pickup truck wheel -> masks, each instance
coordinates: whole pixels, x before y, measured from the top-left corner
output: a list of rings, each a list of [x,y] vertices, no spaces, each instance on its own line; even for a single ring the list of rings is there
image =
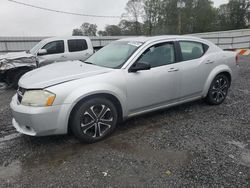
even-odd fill
[[[74,135],[81,141],[87,143],[93,143],[101,140],[108,136],[115,130],[117,122],[118,116],[118,114],[116,108],[113,103],[108,100],[104,98],[94,98],[80,104],[74,112],[72,119],[71,125],[71,129]]]
[[[205,99],[206,102],[211,105],[218,105],[222,103],[223,103],[227,96],[229,87],[230,87],[229,79],[225,75],[221,74],[217,75],[211,84],[211,85],[208,92],[207,97]]]

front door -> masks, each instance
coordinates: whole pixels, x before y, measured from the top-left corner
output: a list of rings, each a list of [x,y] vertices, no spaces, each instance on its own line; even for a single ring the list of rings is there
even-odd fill
[[[180,88],[180,79],[178,74],[178,70],[175,66],[176,59],[175,54],[175,46],[173,42],[166,42],[151,46],[145,51],[135,63],[139,61],[148,63],[152,66],[150,70],[139,71],[134,73],[130,72],[126,73],[127,89],[127,97],[128,101],[127,105],[130,115],[145,110],[156,108],[172,102],[175,100],[178,95]]]
[[[63,40],[57,40],[59,41],[55,41],[47,43],[42,49],[46,49],[47,51],[47,53],[42,55],[38,55],[38,61],[39,67],[50,64],[54,62],[66,61],[65,47],[64,42]]]

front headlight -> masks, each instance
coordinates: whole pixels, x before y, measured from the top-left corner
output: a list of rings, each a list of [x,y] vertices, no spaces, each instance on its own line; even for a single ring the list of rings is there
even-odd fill
[[[53,103],[56,97],[56,95],[50,92],[43,90],[29,90],[31,91],[26,91],[22,99],[21,104],[27,106],[39,107],[43,107],[52,106]]]

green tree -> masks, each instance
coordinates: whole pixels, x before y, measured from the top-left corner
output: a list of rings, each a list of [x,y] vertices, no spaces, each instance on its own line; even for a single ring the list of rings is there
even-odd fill
[[[115,25],[107,25],[105,28],[105,32],[106,32],[108,36],[121,36],[121,30],[119,26]]]
[[[141,33],[141,26],[140,19],[142,18],[143,12],[143,4],[142,0],[129,0],[127,3],[125,8],[126,12],[122,17],[125,17],[129,19],[130,23],[134,23],[131,25],[133,25],[135,32],[136,35],[140,35]]]
[[[106,31],[98,31],[98,35],[101,36],[107,36],[108,35]]]
[[[181,33],[182,34],[223,30],[247,28],[250,22],[250,0],[229,0],[229,4],[222,5],[218,8],[214,8],[212,0],[128,0],[125,8],[126,12],[123,16],[123,18],[118,25],[107,25],[104,31],[99,31],[97,35],[104,36],[109,35],[113,36],[124,35],[150,35],[173,34]],[[81,32],[78,28],[73,31],[73,35],[95,35],[97,27],[95,24],[84,23],[81,28]],[[177,6],[179,2],[184,2],[185,6],[181,8]]]
[[[156,30],[161,31],[162,35],[164,32],[168,34],[177,34],[179,33],[178,28],[180,23],[181,30],[183,30],[183,17],[184,19],[183,10],[185,9],[181,9],[181,10],[177,8],[177,4],[178,0],[167,0],[165,1],[164,1],[161,7],[162,7],[160,14],[161,15],[159,20],[158,29]],[[162,26],[164,27],[161,27]]]
[[[240,29],[247,28],[249,21],[249,14],[250,2],[247,0],[230,0],[228,4],[221,5],[218,10],[217,22],[218,24],[218,30],[223,30]]]
[[[213,31],[213,23],[216,17],[216,10],[212,7],[213,3],[209,0],[198,0],[195,2],[194,0],[194,4],[195,6],[193,10],[194,26],[193,32],[206,32]]]
[[[230,17],[230,13],[228,8],[228,4],[225,4],[221,5],[217,11],[217,18],[216,16],[217,28],[215,29],[220,30],[229,30],[231,28]]]
[[[163,1],[161,0],[144,0],[144,4],[143,6],[144,10],[144,14],[143,18],[144,20],[144,24],[145,30],[147,35],[151,35],[156,34],[158,33],[156,29],[159,22],[159,18],[164,15],[160,14],[162,13],[162,9]]]
[[[231,28],[235,29],[239,29],[246,28],[247,26],[248,17],[248,13],[250,5],[250,2],[247,0],[230,0],[228,4],[228,8],[230,17],[230,21],[229,21]]]
[[[81,29],[83,33],[84,36],[96,36],[97,30],[97,26],[96,24],[84,23],[83,23],[81,27]]]
[[[133,36],[138,35],[138,31],[137,29],[139,23],[140,30],[140,34],[142,34],[141,28],[144,26],[142,24],[138,22],[138,23],[133,21],[129,21],[124,19],[125,20],[121,20],[119,24],[120,25],[118,25],[121,30],[121,34],[127,36]]]
[[[81,29],[77,29],[77,28],[73,30],[72,33],[73,36],[83,36],[83,33]]]

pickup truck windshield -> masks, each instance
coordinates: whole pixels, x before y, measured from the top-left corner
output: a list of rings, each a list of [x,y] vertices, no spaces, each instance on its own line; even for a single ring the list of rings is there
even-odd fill
[[[43,44],[43,41],[40,41],[40,42],[36,44],[33,48],[26,52],[34,55],[35,55],[35,54],[38,50],[41,45],[42,42]]]
[[[88,59],[85,61],[88,62],[90,64],[92,64],[104,67],[113,68],[120,68],[128,59],[142,44],[141,42],[133,42],[123,41],[119,41],[110,44],[101,49],[94,54]]]

